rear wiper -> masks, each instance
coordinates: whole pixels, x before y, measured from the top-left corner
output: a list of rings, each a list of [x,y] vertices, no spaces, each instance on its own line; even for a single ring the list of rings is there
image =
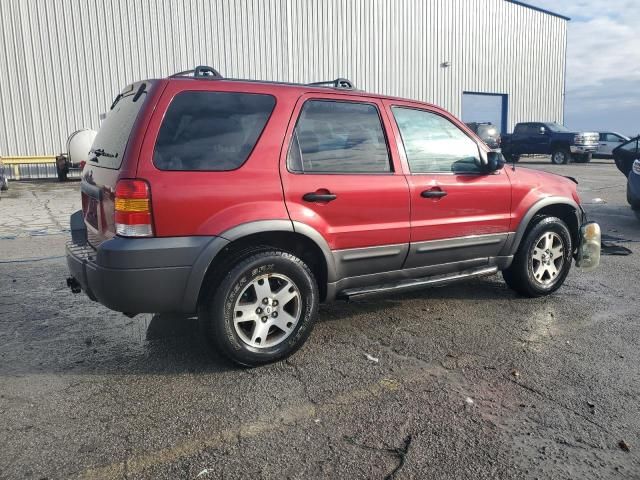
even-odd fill
[[[120,100],[122,97],[123,99],[123,93],[122,95],[121,93],[117,95],[110,107],[110,110],[113,110],[116,105]]]
[[[116,158],[118,157],[118,153],[112,154],[114,153],[109,153],[104,151],[104,149],[93,149],[88,152],[94,154],[94,158],[97,162],[97,157],[103,156],[109,158]]]

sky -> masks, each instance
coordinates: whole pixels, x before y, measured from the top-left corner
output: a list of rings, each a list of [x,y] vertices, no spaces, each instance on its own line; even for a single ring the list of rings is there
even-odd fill
[[[525,2],[569,17],[568,31],[565,123],[568,128],[579,130],[616,131],[628,135],[640,134],[640,0],[525,0]]]

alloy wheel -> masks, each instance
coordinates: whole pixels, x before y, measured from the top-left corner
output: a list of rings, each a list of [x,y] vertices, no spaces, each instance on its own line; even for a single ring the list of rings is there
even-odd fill
[[[243,342],[254,348],[266,348],[275,346],[287,339],[294,330],[301,316],[301,295],[299,289],[290,278],[280,274],[266,274],[257,277],[246,286],[236,301],[234,308],[234,325],[236,333]]]
[[[561,151],[557,151],[552,154],[552,162],[557,165],[560,165],[566,163],[566,153]]]
[[[552,284],[561,272],[565,261],[565,255],[564,244],[560,236],[554,232],[547,231],[542,234],[534,244],[531,255],[530,269],[536,282],[546,287]]]

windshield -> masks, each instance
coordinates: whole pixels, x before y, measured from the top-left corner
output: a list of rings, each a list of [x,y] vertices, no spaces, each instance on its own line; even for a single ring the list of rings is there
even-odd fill
[[[492,137],[498,135],[498,133],[497,128],[493,125],[479,125],[478,128],[478,135],[482,137]]]
[[[544,124],[553,132],[570,132],[570,130],[568,129],[563,125],[553,122],[549,123]]]
[[[143,104],[150,85],[148,81],[127,86],[116,98],[111,109],[99,129],[89,154],[89,160],[97,166],[113,169],[119,169],[121,164],[125,149],[134,123]]]

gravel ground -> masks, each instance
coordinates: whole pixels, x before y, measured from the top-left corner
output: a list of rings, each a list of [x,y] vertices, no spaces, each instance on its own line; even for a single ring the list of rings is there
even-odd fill
[[[117,478],[432,478],[640,478],[640,403],[638,287],[640,260],[640,224],[624,200],[625,181],[609,161],[555,167],[545,160],[525,160],[522,165],[575,176],[589,215],[601,223],[604,233],[633,252],[630,256],[603,256],[601,269],[589,275],[573,269],[564,287],[554,296],[537,300],[519,298],[506,288],[500,276],[403,295],[323,306],[314,332],[303,350],[285,362],[249,371],[232,367],[216,356],[199,337],[195,319],[145,315],[129,319],[68,291],[63,251],[68,214],[79,207],[78,183],[13,183],[0,202],[0,479]]]

